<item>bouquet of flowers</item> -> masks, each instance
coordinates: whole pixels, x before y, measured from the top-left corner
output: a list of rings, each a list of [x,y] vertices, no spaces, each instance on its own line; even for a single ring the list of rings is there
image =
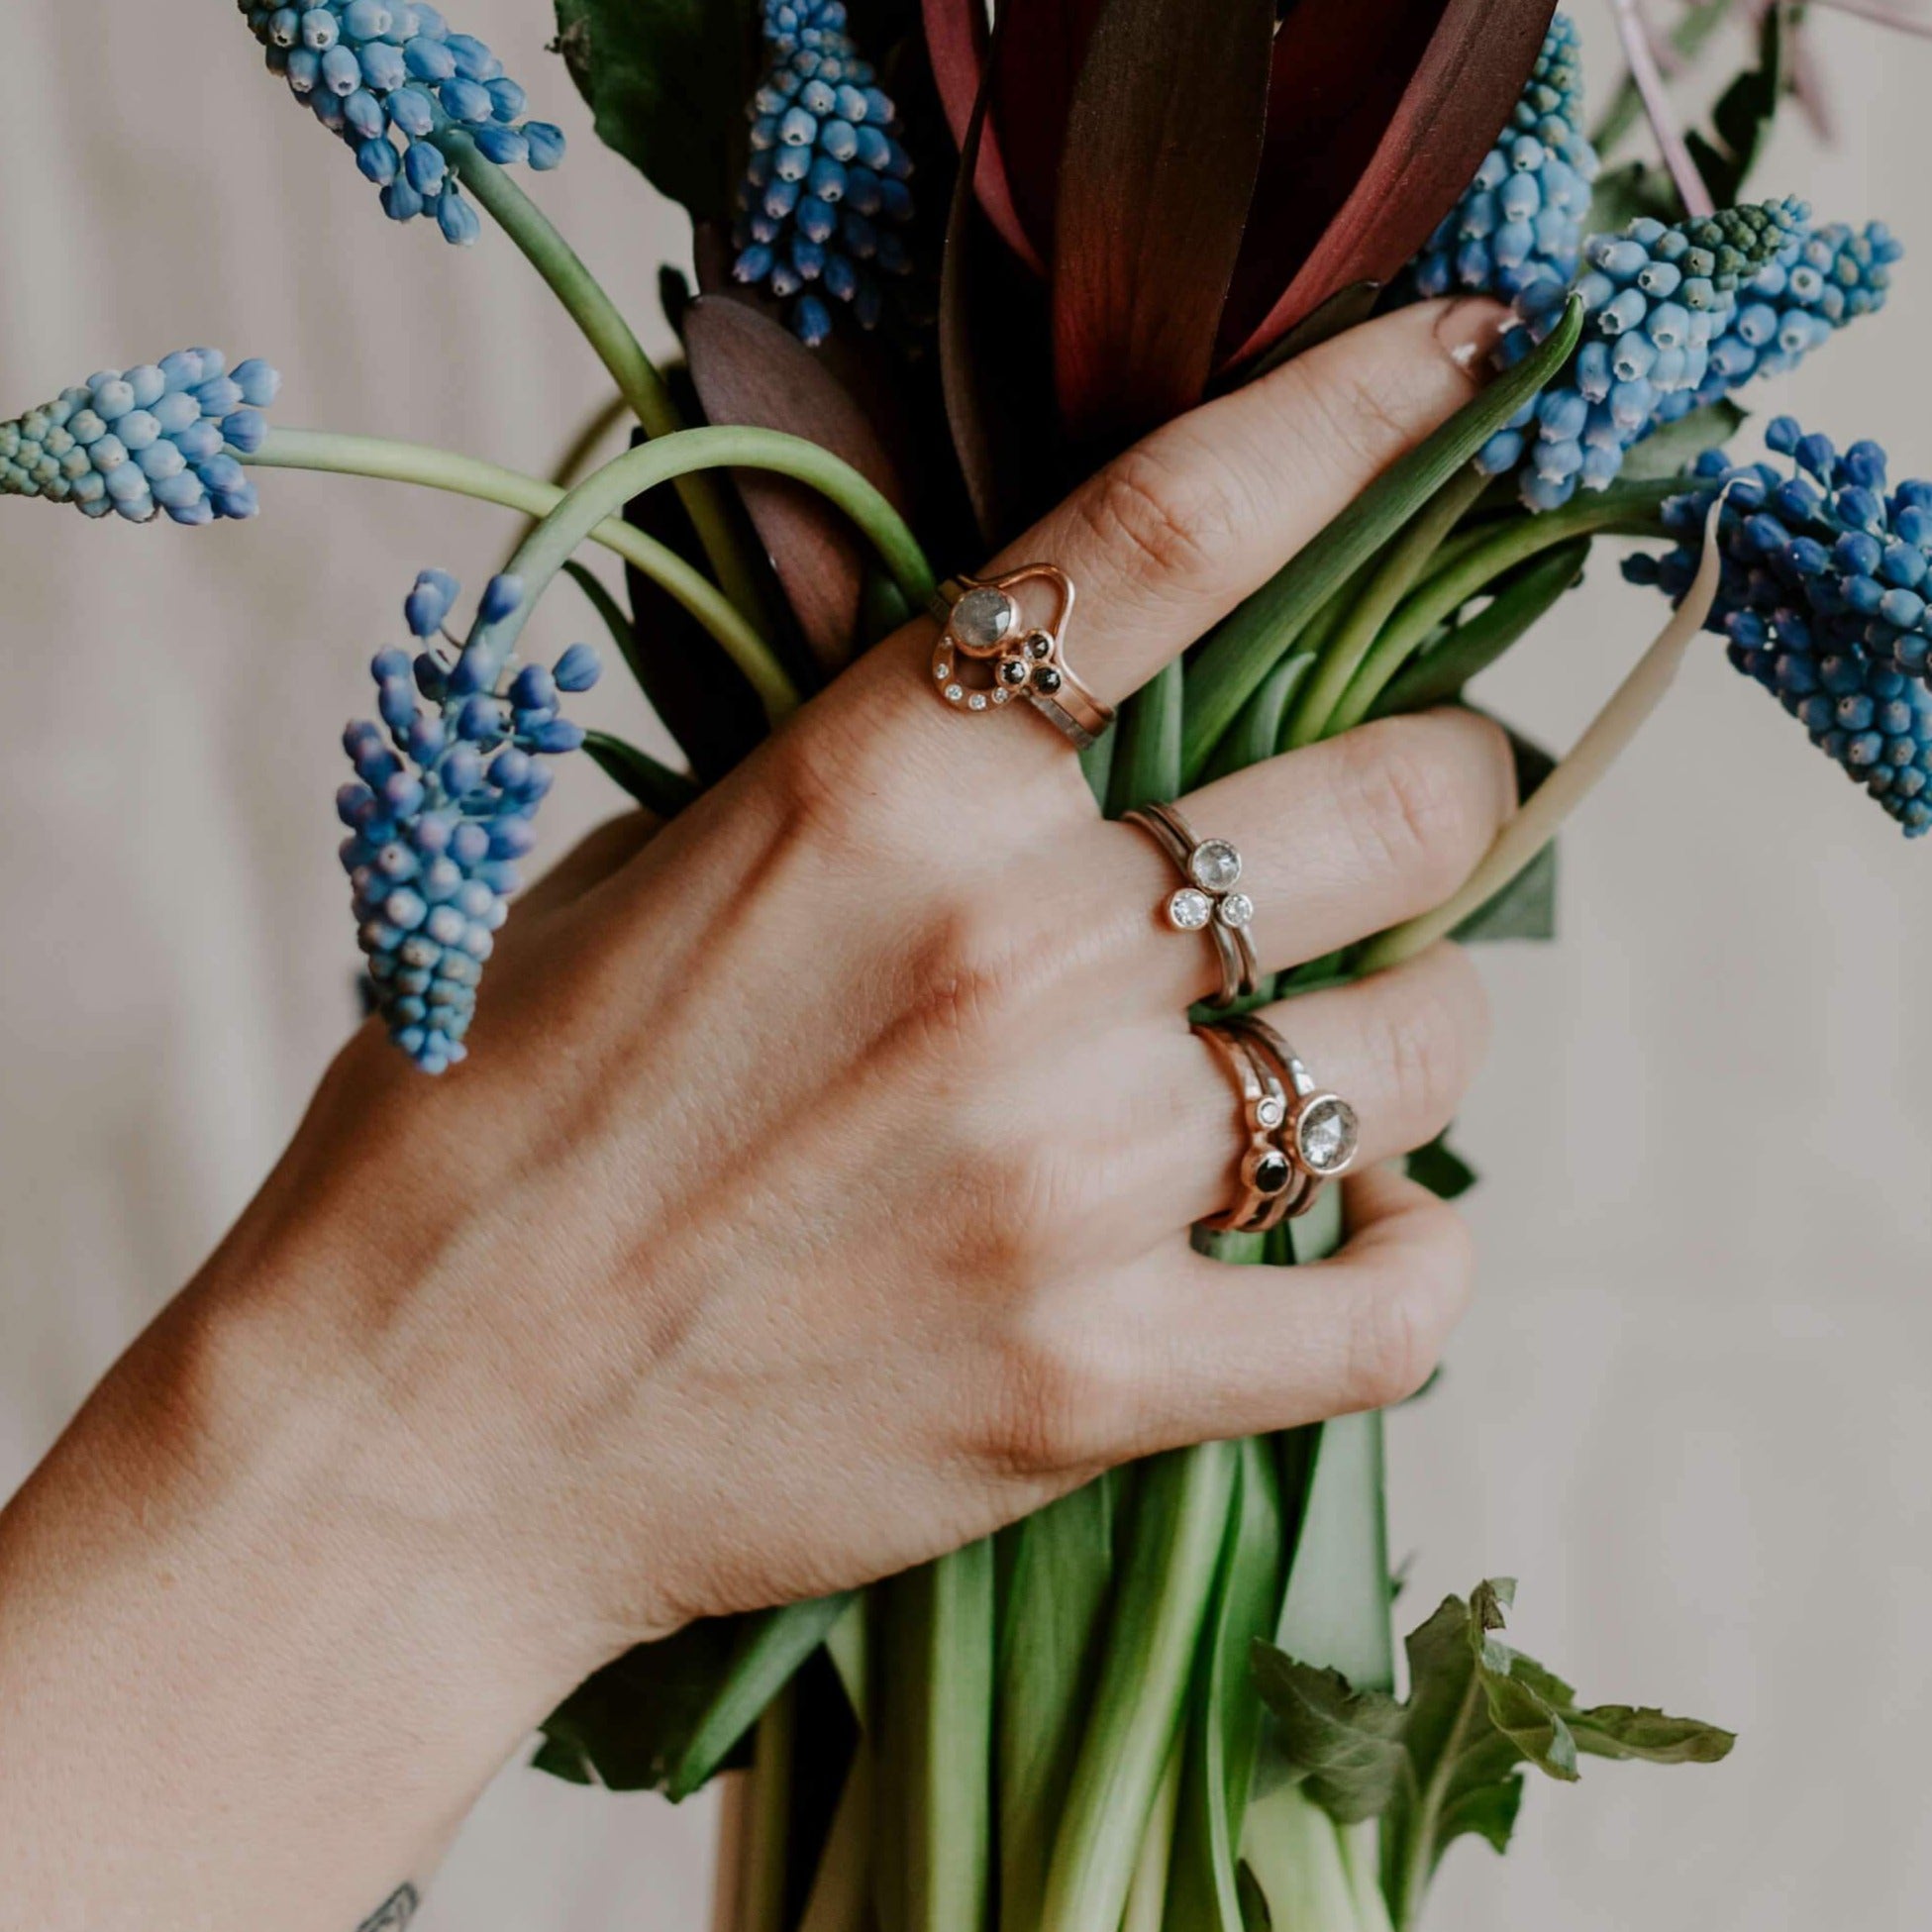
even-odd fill
[[[682,359],[662,369],[519,180],[561,163],[566,143],[490,51],[423,0],[240,1],[272,75],[350,153],[391,219],[521,252],[578,325],[615,397],[554,481],[421,445],[269,424],[275,369],[202,347],[100,372],[0,426],[0,489],[126,521],[199,525],[256,515],[258,471],[286,466],[420,483],[522,510],[531,531],[460,620],[458,580],[426,568],[403,602],[407,641],[374,657],[377,719],[349,726],[339,812],[369,1005],[426,1075],[456,1068],[557,760],[580,749],[648,814],[673,817],[863,652],[929,606],[938,565],[969,565],[1139,435],[1392,305],[1474,292],[1513,306],[1488,386],[1143,691],[1082,758],[1110,814],[1391,713],[1451,702],[1564,598],[1602,540],[1639,539],[1622,568],[1678,608],[1568,757],[1516,742],[1525,805],[1464,887],[1438,911],[1262,988],[1271,999],[1376,970],[1435,941],[1550,937],[1556,829],[1638,729],[1702,628],[1910,838],[1932,826],[1932,482],[1888,482],[1884,452],[1770,420],[1765,460],[1734,460],[1738,398],[1883,305],[1898,248],[1881,224],[1821,219],[1799,198],[1746,199],[1746,177],[1796,74],[1795,7],[1751,8],[1754,52],[1700,131],[1676,124],[1647,27],[1619,6],[1627,75],[1593,141],[1585,131],[1577,34],[1537,0],[555,0],[559,53],[602,138],[691,215],[692,261],[661,273]],[[1732,1743],[1713,1725],[1625,1704],[1590,1705],[1501,1637],[1514,1585],[1482,1580],[1413,1630],[1398,1695],[1376,1416],[1258,1440],[1209,1444],[1113,1473],[990,1540],[859,1593],[695,1626],[611,1664],[552,1716],[536,1764],[559,1778],[684,1794],[743,1768],[725,1877],[734,1932],[1363,1932],[1415,1925],[1437,1863],[1461,1835],[1508,1845],[1528,1767],[1573,1781],[1581,1755],[1707,1764]],[[516,659],[525,624],[560,574],[571,577],[685,758],[677,769],[563,713],[600,671],[583,644],[547,665]],[[1320,1209],[1264,1235],[1200,1236],[1229,1264],[1291,1268],[1329,1253],[1339,1227]],[[1444,1195],[1474,1177],[1442,1141],[1410,1165]],[[1599,163],[1647,113],[1662,162]],[[1735,6],[1703,0],[1678,26],[1687,52]],[[622,601],[577,559],[589,543],[623,559]],[[618,420],[634,425],[626,454],[589,463]]]

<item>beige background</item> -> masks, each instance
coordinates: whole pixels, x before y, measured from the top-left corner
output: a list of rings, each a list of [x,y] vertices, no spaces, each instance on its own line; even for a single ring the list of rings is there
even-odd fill
[[[1445,1871],[1433,1923],[1446,1928],[1890,1928],[1932,1914],[1922,1724],[1932,1596],[1927,1169],[1932,1153],[1932,847],[1909,848],[1711,648],[1567,846],[1563,946],[1490,955],[1500,1039],[1460,1138],[1491,1177],[1473,1207],[1485,1245],[1485,1292],[1434,1396],[1393,1422],[1396,1546],[1416,1554],[1406,1612],[1494,1571],[1523,1575],[1519,1636],[1597,1696],[1661,1701],[1736,1724],[1744,1743],[1715,1773],[1592,1767],[1580,1792],[1534,1788],[1511,1861],[1460,1848]],[[109,1360],[201,1258],[264,1171],[351,1017],[351,951],[329,800],[339,778],[338,722],[365,702],[363,663],[420,564],[486,573],[510,527],[496,513],[375,485],[270,475],[258,523],[200,532],[103,527],[35,504],[0,505],[0,1494],[22,1477]],[[92,370],[204,340],[276,359],[288,377],[278,420],[412,436],[542,468],[600,395],[597,369],[516,257],[494,238],[466,255],[385,223],[351,161],[281,96],[232,8],[14,0],[0,12],[0,401],[24,407]],[[1888,216],[1913,246],[1895,306],[1787,387],[1840,438],[1880,433],[1908,466],[1932,464],[1932,400],[1921,377],[1932,283],[1932,217],[1915,167],[1932,48],[1815,15],[1846,136],[1831,156],[1789,132],[1765,183],[1807,186],[1822,213]],[[428,1932],[687,1932],[706,1887],[707,1810],[575,1792],[513,1768],[496,1784],[433,1889]],[[542,0],[466,0],[462,11],[576,139],[572,161],[541,193],[634,315],[651,315],[654,263],[677,242],[666,209],[592,139],[545,41]],[[1552,740],[1575,730],[1659,614],[1604,567],[1492,693]],[[611,804],[586,768],[546,815],[549,851]],[[549,644],[589,625],[561,596],[543,616]]]

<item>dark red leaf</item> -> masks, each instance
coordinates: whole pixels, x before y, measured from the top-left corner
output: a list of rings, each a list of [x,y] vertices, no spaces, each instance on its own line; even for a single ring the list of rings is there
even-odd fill
[[[897,473],[864,410],[832,372],[783,326],[736,299],[706,296],[693,302],[685,315],[683,335],[690,374],[710,423],[758,426],[804,437],[846,459],[902,509],[905,496]],[[737,472],[736,483],[814,658],[828,672],[842,666],[852,655],[868,554],[844,517],[809,486],[763,472]]]
[[[1061,168],[1053,260],[1053,308],[1056,384],[1064,425],[1081,446],[1117,446],[1199,401],[1212,369],[1217,329],[1238,256],[1263,149],[1274,21],[1274,0],[1106,0],[1092,33],[1070,110]]]
[[[1059,170],[1069,113],[1090,35],[1104,0],[1000,0],[1001,38],[994,58],[995,81],[990,120],[1020,225],[1033,242],[1037,260],[1051,257]],[[1159,62],[1165,51],[1150,48],[1147,57]],[[1212,0],[1201,0],[1202,11],[1215,12]]]
[[[958,149],[964,157],[975,106],[981,93],[986,72],[989,37],[983,0],[922,0],[930,66]],[[1001,150],[990,129],[981,126],[973,176],[978,202],[1007,246],[1037,274],[1044,274],[1044,262],[1021,225],[1014,203]]]
[[[1290,10],[1276,38],[1268,139],[1250,233],[1222,329],[1223,361],[1240,362],[1262,352],[1341,288],[1360,280],[1387,281],[1413,254],[1472,179],[1521,90],[1554,11],[1554,0],[1307,0]]]

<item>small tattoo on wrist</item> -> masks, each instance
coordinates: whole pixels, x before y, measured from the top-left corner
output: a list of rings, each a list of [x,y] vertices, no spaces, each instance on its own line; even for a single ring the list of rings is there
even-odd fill
[[[413,1883],[405,1882],[370,1916],[357,1928],[357,1932],[401,1932],[409,1925],[421,1903],[420,1895]]]

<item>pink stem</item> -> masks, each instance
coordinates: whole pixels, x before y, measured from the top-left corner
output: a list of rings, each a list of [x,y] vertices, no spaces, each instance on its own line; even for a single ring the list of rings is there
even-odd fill
[[[1932,21],[1918,18],[1883,4],[1879,0],[1815,0],[1819,5],[1914,36],[1932,39]]]
[[[1690,155],[1672,109],[1647,27],[1637,8],[1637,0],[1610,0],[1632,79],[1642,101],[1664,160],[1688,216],[1708,216],[1715,211],[1709,190]]]

